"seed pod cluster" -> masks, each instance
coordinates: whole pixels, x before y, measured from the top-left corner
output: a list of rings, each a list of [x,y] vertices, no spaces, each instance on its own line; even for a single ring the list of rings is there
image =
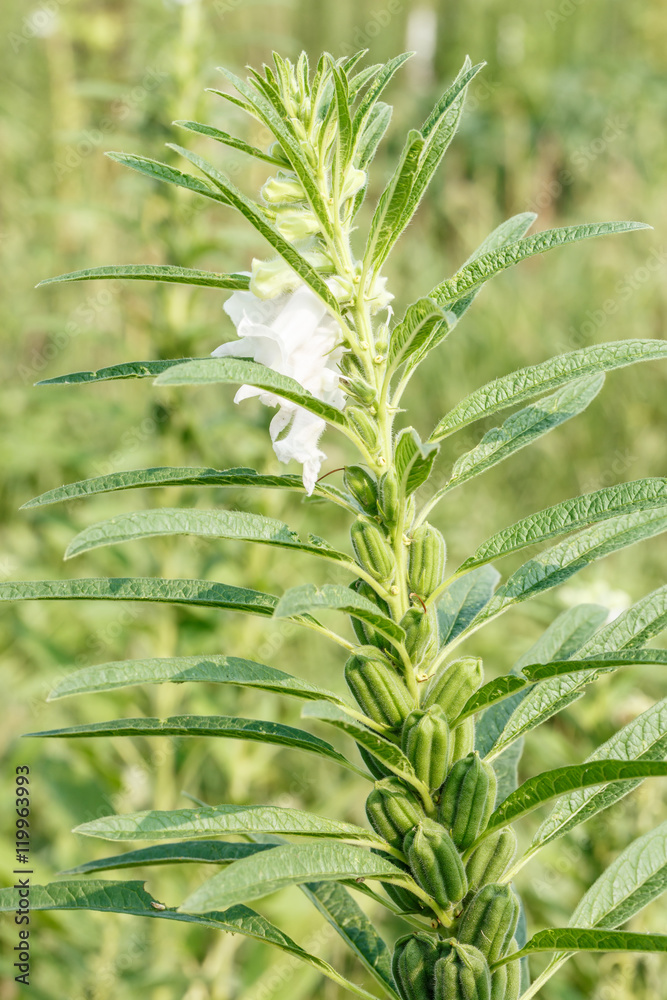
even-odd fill
[[[414,794],[410,792],[402,781],[394,776],[376,783],[366,802],[366,811],[368,819],[374,830],[392,846],[401,850],[406,834],[420,823],[424,816],[420,802]]]
[[[427,688],[424,698],[424,706],[428,707],[433,704],[438,704],[443,708],[451,725],[456,721],[467,701],[483,683],[482,661],[478,658],[466,657],[453,662],[437,672]]]
[[[351,532],[352,544],[359,563],[378,581],[385,584],[389,583],[393,578],[395,570],[395,559],[393,551],[381,529],[374,523],[359,519],[352,525]]]
[[[406,635],[405,645],[413,666],[417,667],[425,661],[431,660],[437,653],[438,647],[438,628],[435,608],[426,612],[420,607],[409,609],[400,621],[401,626],[405,629]]]
[[[476,890],[487,883],[496,882],[502,877],[514,858],[517,850],[517,840],[516,835],[511,827],[505,827],[482,841],[474,850],[468,860],[466,867],[469,889]]]
[[[376,722],[393,727],[399,727],[414,707],[414,701],[403,679],[389,661],[384,658],[375,646],[360,647],[348,660],[345,666],[345,678],[349,688],[363,711]]]
[[[465,850],[471,846],[487,825],[495,804],[497,781],[492,766],[481,760],[478,754],[474,752],[454,763],[443,786],[439,804],[438,815],[439,821],[451,831],[452,839],[461,850]]]
[[[505,884],[489,883],[479,890],[465,909],[458,927],[457,937],[462,943],[472,945],[480,950],[490,965],[507,955],[517,926],[519,915],[519,900],[509,885]]]
[[[450,753],[450,731],[445,714],[438,704],[424,710],[419,709],[410,713],[403,724],[401,742],[403,751],[411,762],[419,779],[423,781],[429,790],[437,790],[444,781],[449,767]]]
[[[446,543],[442,534],[425,521],[413,533],[410,540],[408,578],[411,591],[426,599],[431,595],[444,580],[446,557]]]
[[[430,935],[423,933],[409,935],[398,940],[394,949],[392,961],[392,973],[402,1000],[434,1000],[434,969],[439,953],[438,943]]]
[[[468,889],[467,880],[461,856],[449,833],[438,823],[425,817],[418,825],[407,834],[403,843],[403,850],[407,855],[414,878],[418,883],[435,901],[439,907],[446,909],[463,899]]]
[[[447,954],[443,954],[435,963],[434,972],[435,997],[439,1000],[490,1000],[491,992],[491,979],[488,965],[482,953],[473,946],[456,943],[451,943]]]

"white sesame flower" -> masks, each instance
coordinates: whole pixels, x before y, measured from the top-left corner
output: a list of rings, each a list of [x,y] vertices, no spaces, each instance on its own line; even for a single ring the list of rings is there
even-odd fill
[[[295,380],[317,398],[342,409],[345,397],[339,386],[338,363],[343,353],[338,322],[328,313],[325,304],[305,285],[301,284],[297,289],[270,299],[261,299],[249,291],[236,291],[223,306],[236,326],[239,340],[223,344],[212,353],[216,357],[229,356],[249,358]],[[274,394],[244,384],[236,393],[235,403],[256,395],[266,406],[279,406],[278,412],[271,421],[270,430],[276,456],[284,464],[293,459],[303,464],[303,481],[308,495],[312,494],[325,455],[317,445],[325,426],[324,420],[293,403],[282,400]]]

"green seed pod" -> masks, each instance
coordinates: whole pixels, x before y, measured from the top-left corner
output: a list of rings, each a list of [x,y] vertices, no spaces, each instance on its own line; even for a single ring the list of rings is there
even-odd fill
[[[413,533],[410,541],[408,578],[411,591],[425,599],[429,597],[443,581],[446,561],[446,544],[442,534],[425,521]]]
[[[407,717],[403,726],[401,739],[403,751],[412,763],[418,777],[432,790],[439,788],[445,779],[449,767],[450,731],[444,712],[439,706],[435,705],[427,710],[415,710]]]
[[[351,378],[347,377],[342,380],[343,387],[346,393],[354,397],[366,406],[377,403],[377,389],[361,377]]]
[[[487,883],[498,882],[509,866],[514,858],[517,850],[517,840],[516,835],[511,827],[505,827],[482,841],[472,853],[467,863],[466,870],[470,890],[476,890]]]
[[[389,771],[384,765],[367,750],[364,747],[358,746],[359,752],[363,761],[372,775],[378,780],[381,780],[392,775],[393,772]]]
[[[425,613],[421,608],[410,608],[399,622],[406,632],[405,645],[413,665],[417,666],[425,660],[432,659],[438,651],[438,637],[437,618],[434,608]]]
[[[397,671],[380,653],[374,646],[361,647],[348,660],[345,666],[345,678],[349,688],[363,711],[376,722],[393,727],[401,726],[404,720],[414,707],[414,701],[405,683]]]
[[[473,945],[480,950],[491,965],[507,954],[518,922],[520,908],[518,898],[509,885],[505,884],[490,883],[481,888],[466,908],[460,921],[456,937],[463,943]]]
[[[346,467],[343,476],[345,487],[366,512],[373,516],[377,515],[377,485],[373,476],[363,468],[355,465]]]
[[[358,641],[363,645],[371,645],[383,650],[393,649],[388,640],[369,625],[351,615],[351,622]],[[357,579],[349,587],[375,604],[385,616],[391,617],[391,613],[388,605],[365,580]]]
[[[452,730],[451,751],[451,761],[454,762],[468,755],[474,750],[475,742],[475,726],[473,718],[468,718],[461,723]]]
[[[389,526],[393,526],[397,523],[400,512],[399,488],[396,473],[392,470],[382,475],[379,480],[378,485],[378,507],[385,523]]]
[[[415,933],[399,939],[395,944],[392,960],[392,973],[402,1000],[435,1000],[434,987],[434,968],[438,955],[438,947],[433,937],[424,933]]]
[[[491,987],[490,1000],[505,1000],[508,978],[508,967],[506,965],[501,967],[491,974]]]
[[[451,663],[438,671],[429,684],[424,697],[424,708],[436,703],[443,708],[447,716],[448,722],[452,725],[460,714],[466,702],[483,683],[482,661],[478,658],[466,657]]]
[[[438,823],[424,817],[418,826],[407,833],[403,845],[403,850],[407,854],[411,869],[418,884],[444,909],[464,898],[468,887],[464,868],[460,854],[448,832]]]
[[[443,786],[440,798],[438,816],[441,823],[450,830],[455,843],[461,850],[465,850],[472,845],[487,824],[495,803],[497,780],[492,766],[482,761],[477,753],[473,752],[453,765]]]
[[[418,798],[396,777],[391,777],[378,782],[366,800],[366,813],[372,828],[393,847],[401,849],[406,834],[425,817]]]
[[[501,968],[498,972],[506,969],[505,991],[501,1000],[518,1000],[521,990],[521,964],[519,960],[509,963]],[[516,941],[512,941],[507,953],[509,954],[519,950]],[[493,976],[492,978],[492,987],[493,985]]]
[[[375,579],[383,583],[390,583],[394,575],[395,569],[395,559],[394,554],[384,534],[376,524],[357,519],[351,527],[351,537],[354,550],[360,564],[370,572]]]
[[[490,1000],[491,981],[489,968],[484,957],[477,948],[459,943],[448,943],[447,951],[435,962],[434,973],[435,996],[440,1000]]]
[[[378,442],[378,428],[377,421],[370,416],[366,409],[358,406],[347,406],[345,409],[345,414],[349,423],[366,447],[373,453],[377,450]]]

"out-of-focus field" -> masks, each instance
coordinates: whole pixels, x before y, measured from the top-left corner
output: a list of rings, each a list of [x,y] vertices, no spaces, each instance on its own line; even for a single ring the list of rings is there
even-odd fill
[[[514,212],[538,210],[538,227],[619,218],[647,220],[655,230],[583,244],[536,259],[494,280],[449,343],[419,375],[406,399],[414,423],[425,431],[465,392],[499,374],[587,344],[628,337],[665,337],[667,306],[667,143],[665,139],[667,12],[660,0],[639,4],[577,0],[440,0],[434,4],[396,0],[220,0],[179,4],[170,0],[46,0],[42,5],[6,0],[0,10],[2,85],[0,229],[4,291],[0,308],[0,579],[87,575],[204,577],[274,592],[322,570],[316,561],[231,544],[195,544],[183,538],[104,550],[63,566],[61,553],[77,529],[115,513],[158,504],[236,505],[276,516],[344,543],[347,525],[322,507],[275,494],[182,490],[144,491],[18,513],[18,506],[48,488],[109,471],[162,465],[279,467],[267,448],[269,412],[253,402],[235,408],[227,389],[165,392],[145,382],[34,389],[37,379],[126,360],[205,355],[232,334],[218,293],[208,289],[102,282],[33,290],[41,278],[96,264],[160,262],[222,271],[244,268],[264,247],[232,213],[139,178],[102,155],[113,148],[178,161],[162,144],[182,141],[206,154],[252,193],[266,174],[230,152],[172,128],[173,119],[198,119],[253,138],[239,111],[204,90],[222,83],[214,67],[259,64],[275,49],[286,55],[327,48],[337,55],[368,45],[374,62],[411,47],[419,54],[391,89],[395,120],[374,166],[371,195],[378,195],[406,128],[419,122],[467,53],[489,65],[473,85],[467,118],[436,182],[388,268],[398,310],[456,268],[492,227]],[[247,655],[343,689],[341,657],[319,641],[243,617],[138,605],[35,603],[0,609],[3,784],[2,814],[10,825],[9,780],[17,763],[31,765],[35,882],[110,850],[69,832],[78,823],[109,812],[184,806],[183,790],[214,802],[275,802],[362,822],[365,789],[359,779],[292,752],[215,740],[21,740],[24,732],[122,716],[224,713],[296,721],[299,709],[274,697],[190,686],[137,689],[82,699],[44,702],[55,679],[77,666],[145,655],[221,652]],[[32,999],[37,1000],[339,1000],[342,991],[259,944],[175,924],[92,914],[46,913],[34,918]],[[559,499],[616,482],[666,473],[667,368],[649,364],[613,374],[588,412],[457,494],[435,516],[456,563],[494,530]],[[665,817],[665,783],[652,782],[541,856],[521,876],[531,927],[563,923],[585,888],[629,841]],[[489,675],[506,670],[560,610],[574,602],[595,599],[617,610],[665,581],[667,541],[660,539],[591,567],[570,586],[503,619],[469,647],[484,656]],[[664,673],[648,668],[619,671],[526,742],[524,774],[582,759],[610,734],[665,693]],[[574,960],[540,993],[544,1000],[655,1000],[664,995],[665,961],[615,955]],[[361,973],[301,893],[292,889],[258,907],[294,937],[360,981]],[[149,869],[148,888],[172,906],[206,873],[196,867]],[[9,918],[0,927],[3,943],[1,1000],[19,997],[11,966],[16,927]],[[664,930],[667,908],[659,902],[633,921],[631,929]],[[325,444],[333,470],[346,455],[332,433]],[[2,884],[13,882],[10,840],[2,860]],[[476,429],[454,444],[460,452],[482,432]]]

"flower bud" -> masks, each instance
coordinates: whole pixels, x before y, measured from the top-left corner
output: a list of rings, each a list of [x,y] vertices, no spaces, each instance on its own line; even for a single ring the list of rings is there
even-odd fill
[[[376,524],[359,519],[358,518],[351,527],[351,537],[354,550],[360,564],[372,574],[373,578],[385,584],[391,583],[395,572],[395,559],[394,554],[384,534]]]
[[[493,767],[480,759],[479,755],[473,752],[453,765],[443,785],[438,812],[439,821],[451,831],[453,841],[461,850],[465,850],[472,845],[479,835],[486,827],[495,804],[497,781]]]
[[[443,581],[446,561],[446,544],[442,534],[425,521],[414,532],[410,541],[408,578],[411,591],[426,599],[432,594]]]
[[[298,179],[279,174],[277,177],[273,177],[268,180],[261,190],[261,194],[266,202],[271,205],[281,205],[304,202],[306,198],[303,187]]]
[[[316,216],[310,210],[292,209],[283,209],[278,212],[276,218],[276,227],[282,236],[291,243],[302,241],[320,231],[320,223]]]
[[[377,513],[377,484],[375,478],[367,471],[359,466],[354,465],[345,467],[343,479],[346,487],[353,497],[367,513],[373,516]]]
[[[349,658],[345,666],[345,678],[349,688],[363,711],[376,722],[393,727],[399,727],[414,707],[414,702],[404,681],[397,671],[380,653],[374,646],[362,647]]]
[[[434,978],[435,996],[440,1000],[490,1000],[490,972],[485,958],[477,948],[453,942],[448,944],[448,953],[437,959],[434,968]]]
[[[474,850],[470,856],[466,866],[469,888],[476,891],[487,883],[498,882],[514,859],[517,849],[517,840],[516,835],[511,827],[505,827],[482,841]]]
[[[442,667],[435,675],[428,686],[424,700],[424,708],[437,703],[443,708],[451,725],[455,723],[467,701],[483,683],[482,661],[477,658],[465,657]]]
[[[446,909],[463,899],[467,892],[467,880],[461,856],[448,832],[439,824],[425,817],[420,823],[406,835],[402,849],[407,855],[414,878],[418,883],[435,901],[441,908]]]
[[[341,196],[342,200],[346,200],[354,196],[364,185],[367,179],[367,175],[365,171],[350,165],[347,169],[344,176],[341,192]]]
[[[300,278],[282,258],[277,258],[267,261],[253,259],[251,269],[250,291],[261,300],[273,299],[287,292],[294,291],[301,282]]]
[[[405,643],[407,651],[414,666],[418,666],[425,660],[433,659],[438,650],[438,631],[436,614],[434,608],[425,613],[421,608],[410,608],[400,621],[401,626],[405,629],[406,633]]]
[[[436,705],[427,710],[414,710],[406,719],[402,730],[401,741],[403,751],[411,762],[419,779],[423,781],[430,790],[438,789],[445,779],[449,764],[450,730],[444,713],[440,707]]]
[[[517,927],[520,908],[518,898],[509,885],[490,883],[481,888],[466,908],[460,920],[457,936],[462,943],[473,945],[480,950],[491,965],[506,955]]]
[[[366,814],[373,829],[393,847],[400,850],[406,834],[425,817],[418,798],[397,778],[391,777],[376,783],[366,802]]]
[[[435,1000],[434,989],[434,966],[440,951],[433,937],[424,933],[413,933],[398,940],[395,945],[392,960],[392,972],[401,1000]]]

